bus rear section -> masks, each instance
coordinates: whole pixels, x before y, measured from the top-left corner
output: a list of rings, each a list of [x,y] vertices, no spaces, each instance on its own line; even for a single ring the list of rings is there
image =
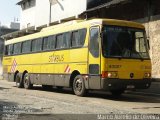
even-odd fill
[[[146,39],[145,32],[144,28],[139,28],[126,26],[104,25],[103,28],[102,32],[103,36],[102,41],[102,47],[101,68],[101,72],[102,76],[101,81],[101,85],[102,89],[108,90],[112,92],[112,94],[119,94],[123,93],[126,89],[146,89],[150,87],[151,83],[151,61],[149,55],[148,48],[148,43]]]

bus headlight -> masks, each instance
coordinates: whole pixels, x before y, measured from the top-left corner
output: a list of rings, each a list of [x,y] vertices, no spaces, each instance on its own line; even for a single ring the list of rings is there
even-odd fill
[[[102,78],[118,78],[118,72],[113,72],[103,71],[102,74]]]
[[[147,72],[149,73],[146,73],[144,74],[144,78],[151,78],[151,73]]]

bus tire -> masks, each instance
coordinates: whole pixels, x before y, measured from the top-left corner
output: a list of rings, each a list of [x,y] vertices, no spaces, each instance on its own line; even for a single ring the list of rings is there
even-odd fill
[[[31,89],[33,86],[33,84],[31,84],[30,78],[28,73],[25,73],[23,77],[24,84],[24,88],[27,89]]]
[[[119,96],[124,93],[125,89],[121,89],[117,90],[113,90],[109,91],[111,92],[113,96]]]
[[[23,81],[20,75],[20,73],[17,73],[15,77],[16,87],[19,88],[23,88],[24,86]]]
[[[73,84],[73,90],[75,95],[80,96],[82,97],[86,95],[86,90],[83,77],[81,75],[77,75],[74,79]]]

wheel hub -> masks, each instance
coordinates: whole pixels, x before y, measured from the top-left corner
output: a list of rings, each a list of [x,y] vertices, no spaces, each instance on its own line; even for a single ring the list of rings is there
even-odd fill
[[[80,92],[82,89],[82,81],[79,79],[78,78],[75,85],[75,89]]]

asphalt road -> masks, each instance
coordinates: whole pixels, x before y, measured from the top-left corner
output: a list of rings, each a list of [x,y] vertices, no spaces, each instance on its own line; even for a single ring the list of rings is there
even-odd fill
[[[117,98],[113,97],[110,93],[98,92],[91,91],[86,97],[79,97],[73,94],[71,90],[69,89],[58,90],[55,88],[49,91],[45,90],[40,86],[36,86],[31,90],[20,89],[15,87],[15,83],[2,80],[0,80],[0,119],[20,119],[29,120],[34,119],[43,120],[43,119],[47,120],[51,119],[58,120],[66,120],[64,119],[72,120],[76,120],[99,119],[97,115],[101,114],[110,115],[131,115],[136,114],[134,115],[141,114],[160,114],[160,96],[150,96],[137,94],[125,94]],[[104,118],[107,116],[103,116]]]

